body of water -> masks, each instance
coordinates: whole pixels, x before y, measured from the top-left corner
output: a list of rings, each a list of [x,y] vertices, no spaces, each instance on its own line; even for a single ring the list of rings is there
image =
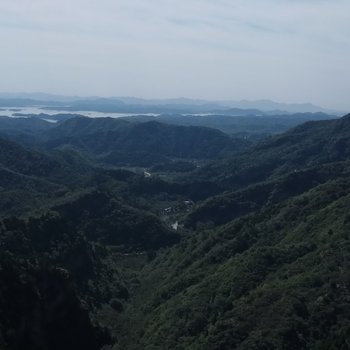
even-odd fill
[[[73,111],[53,110],[48,110],[38,107],[13,107],[9,108],[5,107],[0,107],[0,116],[4,116],[16,118],[20,117],[22,118],[25,116],[15,116],[19,113],[22,114],[26,114],[30,115],[31,114],[38,115],[43,113],[48,115],[63,114],[77,114],[92,118],[107,117],[117,118],[138,115],[153,116],[157,116],[160,114],[144,113],[109,113],[90,111],[77,111],[71,112]]]

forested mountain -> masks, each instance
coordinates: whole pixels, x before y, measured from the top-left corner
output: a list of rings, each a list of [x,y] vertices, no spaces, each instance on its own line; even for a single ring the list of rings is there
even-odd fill
[[[130,123],[125,120],[108,118],[99,119],[83,118],[75,118],[67,121],[52,129],[46,134],[48,147],[55,148],[65,145],[69,145],[90,153],[102,156],[105,161],[115,164],[127,162],[125,154],[140,154],[140,158],[146,154],[156,157],[169,157],[187,159],[204,159],[216,157],[231,152],[238,151],[246,147],[250,144],[243,139],[233,138],[217,130],[201,127],[189,127],[169,125],[156,122]]]
[[[54,126],[44,120],[37,118],[11,118],[3,116],[4,117],[0,117],[0,129],[1,133],[8,133],[11,135],[12,133],[21,132],[24,134],[27,133],[35,133],[39,131],[43,132]]]
[[[45,150],[54,149],[73,148],[99,161],[113,165],[131,165],[148,166],[160,163],[166,163],[176,159],[208,159],[218,157],[247,148],[252,143],[245,138],[230,136],[217,130],[205,127],[171,125],[154,121],[138,122],[132,122],[128,119],[73,117],[65,121],[65,115],[59,115],[61,121],[56,124],[48,122],[37,117],[15,119],[3,117],[0,121],[0,135],[18,142]]]
[[[314,166],[271,179],[251,185],[239,190],[227,191],[219,195],[211,197],[198,205],[198,207],[188,215],[185,222],[189,227],[195,227],[198,223],[221,224],[228,222],[239,216],[255,211],[265,206],[276,204],[305,192],[319,185],[335,179],[346,178],[350,175],[350,161],[334,162],[329,164]]]
[[[349,146],[350,118],[350,114],[339,119],[326,121],[307,122],[285,133],[266,139],[235,157],[214,163],[203,169],[198,172],[198,176],[202,176],[235,188],[244,186],[262,181],[273,177],[282,175],[311,166],[346,160],[349,158],[350,150]]]
[[[0,163],[1,181],[0,216],[14,212],[18,213],[24,210],[36,209],[42,201],[52,198],[60,197],[74,189],[84,186],[84,184],[96,171],[93,166],[78,154],[74,152],[57,151],[51,152],[33,149],[16,143],[12,141],[0,138]]]
[[[273,134],[284,132],[291,128],[308,121],[319,120],[325,120],[334,118],[334,116],[322,113],[308,113],[286,114],[265,115],[250,113],[240,113],[236,111],[235,113],[225,113],[221,112],[208,115],[192,115],[170,114],[164,114],[157,117],[147,116],[136,116],[126,117],[125,120],[148,121],[156,120],[158,121],[171,124],[189,126],[204,126],[218,129],[226,133],[234,135],[241,135],[253,139],[259,136],[264,137]]]
[[[240,218],[220,228],[204,231],[189,238],[178,247],[171,250],[146,267],[143,272],[145,287],[157,283],[157,290],[140,291],[136,297],[135,308],[141,307],[140,303],[143,298],[149,298],[149,302],[142,307],[143,320],[140,344],[133,347],[143,349],[243,349],[349,349],[350,284],[349,201],[349,179],[328,182],[293,199]],[[125,345],[121,341],[120,350]]]
[[[350,348],[350,115],[340,119],[309,122],[255,144],[206,127],[173,125],[150,121],[104,118],[98,119],[74,118],[54,124],[43,121],[16,121],[17,125],[0,120],[0,199],[0,347],[7,350],[34,349],[81,349],[146,350],[183,349],[224,350],[229,349],[258,350],[345,350]]]
[[[45,114],[40,114],[30,115],[18,113],[14,113],[17,115],[13,117],[0,116],[0,137],[2,137],[16,141],[16,142],[28,145],[33,145],[39,143],[40,139],[43,134],[50,129],[55,127],[57,122],[72,118],[77,117],[77,115],[71,114],[57,114],[52,116]],[[1,116],[1,110],[0,113]]]

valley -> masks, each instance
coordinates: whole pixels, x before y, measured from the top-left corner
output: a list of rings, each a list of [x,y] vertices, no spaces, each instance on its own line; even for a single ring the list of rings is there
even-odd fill
[[[252,116],[163,114],[157,117],[141,115],[118,118],[90,118],[70,113],[50,115],[56,123],[47,122],[42,115],[0,119],[0,348],[8,350],[30,349],[153,350],[162,349],[240,350],[349,349],[350,334],[350,114],[340,118],[316,113]]]

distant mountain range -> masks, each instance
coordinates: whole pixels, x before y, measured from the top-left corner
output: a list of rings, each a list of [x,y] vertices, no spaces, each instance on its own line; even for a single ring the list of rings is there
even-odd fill
[[[314,112],[320,112],[338,115],[344,114],[344,112],[328,109],[308,103],[293,104],[291,103],[281,103],[268,100],[263,100],[251,101],[245,100],[237,101],[233,100],[221,101],[212,101],[197,99],[180,98],[168,99],[146,99],[131,97],[113,97],[103,98],[95,96],[84,97],[74,96],[66,96],[41,93],[0,93],[0,107],[29,106],[39,105],[64,109],[73,111],[82,110],[89,110],[105,112],[152,113],[206,113],[219,112],[228,113],[232,115],[271,115],[285,113]]]

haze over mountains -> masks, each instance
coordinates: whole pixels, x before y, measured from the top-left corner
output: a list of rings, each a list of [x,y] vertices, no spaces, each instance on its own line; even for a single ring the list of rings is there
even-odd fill
[[[90,110],[112,112],[146,112],[163,113],[179,111],[185,113],[207,113],[215,111],[227,111],[234,115],[248,114],[244,110],[250,110],[250,114],[273,114],[307,112],[321,112],[333,114],[342,114],[341,111],[330,110],[308,103],[297,104],[279,103],[267,100],[251,101],[244,100],[240,101],[215,101],[197,100],[184,98],[164,99],[145,99],[130,97],[117,97],[103,98],[95,96],[90,97],[64,96],[41,93],[0,93],[0,106],[8,107],[17,104],[17,106],[26,106],[41,105],[63,107],[69,107],[68,110]]]

